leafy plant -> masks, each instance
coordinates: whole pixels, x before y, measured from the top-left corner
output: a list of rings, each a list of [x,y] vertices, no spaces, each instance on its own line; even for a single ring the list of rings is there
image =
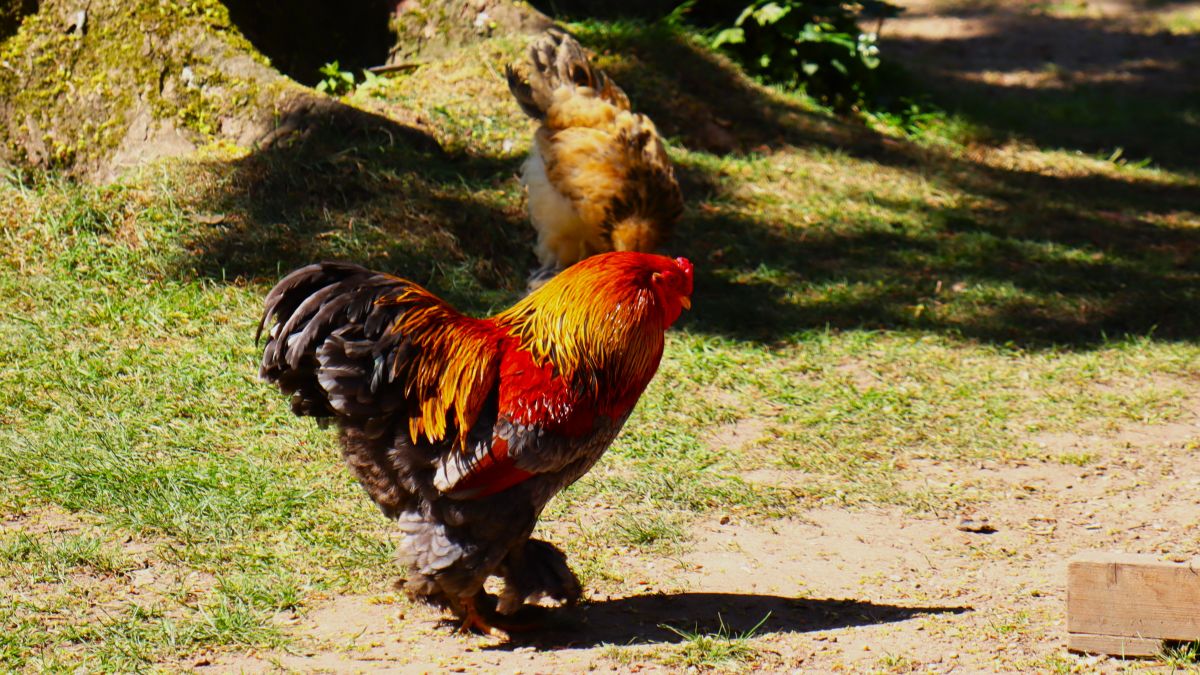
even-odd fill
[[[877,31],[884,19],[898,15],[902,9],[883,0],[863,0],[859,2],[844,2],[836,0],[756,0],[743,9],[731,25],[717,32],[712,40],[713,46],[724,50],[740,62],[747,70],[772,82],[800,88],[827,104],[840,109],[853,108],[869,98],[876,85],[875,72],[880,65]],[[867,31],[859,29],[860,20],[876,20],[875,30]]]
[[[316,85],[315,90],[335,96],[339,96],[348,92],[355,86],[355,75],[351,72],[342,70],[337,60],[324,64],[318,71],[323,77]]]

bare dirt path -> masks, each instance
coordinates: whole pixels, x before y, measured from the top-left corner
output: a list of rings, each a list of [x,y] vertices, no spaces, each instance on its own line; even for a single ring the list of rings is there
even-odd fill
[[[1105,434],[1059,435],[1042,439],[1050,451],[1086,450],[1100,458],[1087,468],[1044,462],[966,465],[929,462],[919,468],[923,480],[991,493],[973,514],[910,515],[896,508],[820,508],[795,519],[750,522],[706,520],[695,526],[693,543],[682,556],[634,555],[621,557],[620,564],[646,578],[616,593],[595,595],[567,619],[569,624],[530,643],[455,635],[438,612],[410,604],[392,594],[335,597],[302,614],[278,617],[298,639],[292,652],[202,659],[194,665],[221,671],[312,670],[380,672],[428,672],[446,669],[513,672],[626,671],[677,671],[680,637],[663,626],[710,633],[719,630],[718,618],[737,633],[761,623],[751,643],[756,651],[753,668],[771,671],[834,671],[1007,672],[1078,668],[1107,671],[1155,665],[1065,654],[1065,563],[1074,552],[1093,549],[1153,553],[1169,558],[1193,550],[1200,528],[1200,416],[1161,426],[1136,426]],[[967,533],[956,529],[963,515],[989,519],[994,534]],[[641,646],[622,654],[606,645]]]

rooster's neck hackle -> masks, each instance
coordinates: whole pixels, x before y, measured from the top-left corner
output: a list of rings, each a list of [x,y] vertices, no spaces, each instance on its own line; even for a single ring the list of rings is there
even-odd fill
[[[663,337],[661,310],[648,281],[652,271],[634,263],[623,263],[608,256],[588,258],[568,269],[508,310],[496,317],[496,321],[539,363],[551,363],[560,376],[586,381],[596,390],[623,397],[627,388],[635,388],[639,393],[653,374],[662,355]]]
[[[387,380],[403,384],[405,397],[415,403],[409,410],[408,429],[413,442],[451,439],[460,447],[466,447],[467,436],[491,389],[483,384],[494,380],[505,362],[519,365],[522,359],[532,359],[533,369],[518,367],[520,383],[513,391],[538,391],[537,400],[519,402],[531,421],[551,418],[587,399],[601,413],[614,418],[627,413],[655,373],[663,352],[664,313],[649,280],[655,272],[637,259],[645,254],[611,254],[589,258],[568,269],[506,311],[486,320],[462,315],[419,286],[408,285],[398,293],[380,298],[377,302],[407,307],[390,330],[408,338],[399,351],[405,358],[391,358],[387,364]],[[510,361],[513,350],[526,354]]]

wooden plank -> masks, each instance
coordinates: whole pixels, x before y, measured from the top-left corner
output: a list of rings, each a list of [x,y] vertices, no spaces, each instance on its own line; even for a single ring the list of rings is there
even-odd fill
[[[1068,633],[1068,647],[1069,651],[1093,654],[1103,654],[1121,657],[1152,657],[1162,653],[1163,640],[1125,636],[1100,635],[1077,633]]]
[[[1184,563],[1167,562],[1154,556],[1113,553],[1086,553],[1074,557],[1068,564],[1067,623],[1069,633],[1187,641],[1200,640],[1200,558]]]

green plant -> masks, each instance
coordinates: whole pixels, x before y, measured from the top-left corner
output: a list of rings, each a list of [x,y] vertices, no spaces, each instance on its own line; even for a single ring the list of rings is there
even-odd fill
[[[850,2],[823,0],[757,0],[744,8],[732,25],[717,32],[712,40],[712,45],[729,53],[749,71],[771,82],[799,88],[825,103],[839,109],[853,108],[869,98],[875,87],[875,72],[880,64],[877,36],[878,27],[884,19],[899,14],[901,8],[881,0]],[[859,21],[872,18],[878,23],[873,31],[860,30]]]
[[[1200,664],[1200,642],[1194,641],[1192,642],[1168,642],[1164,644],[1160,659],[1165,664],[1175,669],[1195,667]]]
[[[688,632],[663,623],[660,627],[670,631],[683,639],[682,650],[669,659],[672,664],[701,668],[715,668],[752,661],[756,655],[756,650],[749,642],[771,615],[769,611],[758,623],[748,630],[740,633],[734,632],[718,614],[719,627],[715,633]]]
[[[335,60],[322,66],[318,71],[323,77],[316,86],[317,91],[337,96],[347,93],[355,86],[355,75],[351,72],[341,70],[339,62]]]

